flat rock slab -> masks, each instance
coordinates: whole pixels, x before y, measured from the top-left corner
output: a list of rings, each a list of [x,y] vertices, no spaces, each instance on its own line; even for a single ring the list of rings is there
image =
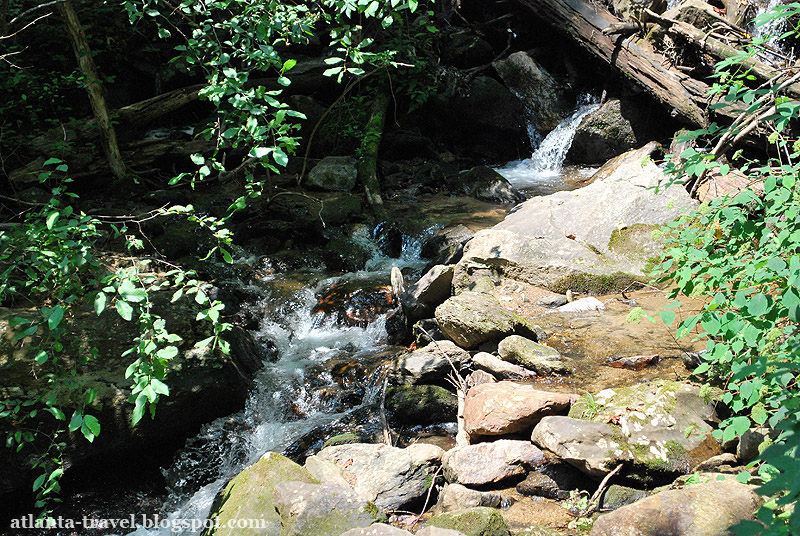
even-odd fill
[[[446,484],[440,493],[438,502],[436,506],[436,512],[449,512],[474,507],[499,507],[501,500],[501,496],[496,493],[471,489],[457,483]]]
[[[573,301],[560,306],[556,310],[560,312],[575,313],[595,311],[601,311],[606,309],[605,305],[598,299],[590,296]]]
[[[450,529],[460,532],[467,536],[509,536],[508,527],[499,510],[487,507],[477,507],[434,515],[427,523],[426,526]]]
[[[522,366],[510,363],[492,354],[485,352],[479,352],[473,356],[473,366],[478,369],[490,373],[494,376],[501,378],[520,379],[537,376],[535,372]]]
[[[344,477],[358,494],[386,510],[393,511],[425,496],[444,454],[444,450],[437,446],[418,443],[403,449],[381,444],[366,444],[360,443],[327,447],[318,453],[316,457],[335,463],[342,472]]]
[[[535,329],[526,320],[502,306],[500,302],[491,295],[477,292],[464,292],[448,299],[436,308],[435,317],[443,334],[462,348],[472,349],[485,342],[499,339],[512,334],[522,334],[536,341]]]
[[[294,481],[280,483],[274,487],[274,499],[275,507],[281,518],[281,536],[339,536],[344,532],[353,528],[366,527],[375,522],[378,515],[377,507],[359,496],[348,486],[332,483],[316,484]]]
[[[574,397],[570,395],[537,390],[533,386],[509,381],[478,385],[469,390],[466,397],[464,409],[465,428],[470,435],[489,436],[503,435],[530,430],[545,416],[561,414],[566,414]]]
[[[375,524],[368,527],[352,529],[342,534],[341,536],[413,536],[411,532],[389,525],[381,523]]]
[[[455,530],[443,528],[435,527],[426,527],[415,533],[419,536],[465,536],[464,533]]]
[[[418,320],[431,317],[436,307],[450,297],[453,273],[453,266],[436,265],[429,270],[417,281],[401,294],[400,299],[410,323],[412,324]]]
[[[546,461],[544,455],[541,450],[527,441],[511,440],[504,439],[488,443],[482,443],[454,448],[446,452],[442,460],[443,472],[445,477],[448,481],[467,485],[482,485],[499,482],[507,478],[523,474],[533,467]]]
[[[751,487],[734,481],[727,480],[710,482],[688,486],[682,489],[665,491],[620,508],[608,514],[599,517],[595,522],[591,531],[591,536],[657,536],[670,535],[693,536],[728,536],[732,534],[729,528],[742,520],[753,520],[753,512],[760,506],[760,499]]]

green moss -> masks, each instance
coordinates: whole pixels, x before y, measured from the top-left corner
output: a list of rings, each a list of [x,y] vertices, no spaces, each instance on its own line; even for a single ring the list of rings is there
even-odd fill
[[[389,388],[387,392],[386,406],[393,414],[394,419],[399,422],[409,424],[427,424],[454,420],[457,412],[457,397],[442,387],[430,385],[402,385]]]
[[[573,274],[560,278],[553,286],[552,290],[559,293],[564,294],[569,290],[579,293],[590,294],[605,294],[622,291],[629,287],[635,282],[646,283],[648,279],[623,272],[616,272],[612,274],[595,274],[581,273]]]
[[[387,517],[380,509],[377,505],[369,501],[363,509],[366,514],[375,519],[375,522],[379,523],[383,523],[387,521]]]
[[[456,530],[467,536],[509,536],[509,529],[500,512],[496,509],[485,507],[476,507],[435,515],[428,521],[427,525],[448,529]]]
[[[348,444],[352,444],[361,442],[361,438],[357,434],[353,433],[346,433],[333,436],[324,442],[323,447],[324,448],[331,446],[343,445]]]
[[[615,229],[611,234],[608,245],[608,249],[613,252],[626,257],[634,259],[641,259],[643,255],[642,243],[653,240],[653,232],[658,230],[661,226],[637,223],[620,229]]]

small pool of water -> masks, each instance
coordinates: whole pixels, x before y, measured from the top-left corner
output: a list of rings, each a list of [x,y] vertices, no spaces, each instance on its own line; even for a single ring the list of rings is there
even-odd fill
[[[512,185],[523,193],[529,198],[549,195],[559,191],[566,191],[578,189],[586,185],[598,168],[567,165],[555,170],[539,171],[534,165],[531,159],[526,159],[512,162],[496,169],[497,172],[504,176]]]

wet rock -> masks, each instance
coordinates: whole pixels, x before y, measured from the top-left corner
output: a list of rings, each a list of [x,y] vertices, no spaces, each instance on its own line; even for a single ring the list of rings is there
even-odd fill
[[[542,306],[555,308],[567,304],[568,301],[567,296],[559,294],[554,294],[549,296],[545,296],[537,300],[537,304]]]
[[[476,507],[434,515],[427,523],[426,527],[437,527],[455,530],[462,533],[466,536],[509,536],[508,527],[500,512],[494,508],[484,507]]]
[[[611,513],[599,517],[595,522],[591,531],[591,536],[655,536],[667,534],[679,534],[683,536],[727,536],[731,534],[730,527],[741,521],[754,519],[753,513],[759,506],[761,501],[751,487],[734,481],[712,482],[689,486],[682,489],[665,491],[620,508]]]
[[[531,430],[545,415],[566,414],[573,399],[571,395],[536,390],[533,386],[506,381],[476,386],[469,390],[466,397],[464,409],[465,428],[470,435],[485,436],[505,435]]]
[[[561,360],[561,356],[558,351],[550,347],[536,342],[528,338],[516,335],[512,335],[502,340],[498,346],[499,358],[535,371],[540,375],[557,374],[568,374],[570,371],[567,365]]]
[[[659,380],[650,383],[615,389],[608,389],[589,397],[584,397],[572,406],[569,417],[545,417],[533,430],[532,441],[590,475],[601,477],[620,463],[625,464],[624,475],[645,483],[661,481],[689,471],[692,452],[703,444],[712,429],[711,423],[717,420],[713,405],[701,398],[699,387],[679,382]],[[576,419],[571,417],[583,417],[591,420]]]
[[[252,465],[246,468],[230,481],[217,495],[208,518],[214,520],[221,526],[225,526],[228,522],[243,518],[265,520],[266,529],[254,530],[239,529],[237,534],[248,535],[265,534],[271,536],[279,536],[281,532],[281,519],[275,508],[273,491],[281,482],[297,481],[313,484],[319,483],[309,472],[299,465],[278,454],[269,452]],[[212,533],[208,529],[203,535],[208,536]]]
[[[385,327],[387,335],[387,342],[396,345],[407,345],[412,339],[412,331],[409,327],[405,313],[401,306],[387,313],[385,320]]]
[[[544,454],[536,447],[527,441],[508,440],[504,439],[488,443],[482,443],[454,448],[446,452],[442,460],[443,473],[448,482],[469,485],[482,485],[499,482],[508,478],[523,474],[529,469],[545,462]]]
[[[523,495],[536,496],[562,500],[568,498],[571,491],[586,485],[586,476],[570,465],[556,461],[550,461],[537,467],[528,474],[526,479],[516,485],[516,490]]]
[[[347,444],[351,444],[363,442],[363,437],[358,434],[354,433],[345,433],[341,434],[338,434],[331,437],[326,440],[323,445],[323,448],[331,446],[343,445]]]
[[[340,536],[412,536],[412,533],[402,529],[381,523],[377,523],[364,528],[357,528],[349,530]]]
[[[342,237],[333,239],[326,244],[323,250],[323,259],[327,268],[332,271],[353,272],[363,269],[368,260],[369,261],[373,254],[370,250],[361,243],[349,237]]]
[[[321,313],[327,316],[334,316],[339,324],[365,326],[376,319],[379,315],[385,313],[394,306],[391,286],[362,280],[354,280],[334,284],[325,290],[312,310],[312,314]]]
[[[624,486],[613,484],[603,493],[601,501],[600,508],[604,510],[615,510],[650,496],[650,492]]]
[[[436,308],[435,315],[436,320],[445,336],[463,348],[474,348],[485,342],[498,339],[514,333],[526,335],[535,339],[536,335],[532,326],[525,320],[511,311],[503,307],[500,302],[490,295],[474,292],[465,292],[450,298]]]
[[[501,496],[496,493],[479,491],[468,488],[460,484],[454,483],[452,484],[446,484],[440,493],[438,502],[435,509],[437,513],[449,512],[462,509],[482,506],[494,508],[499,506],[501,501]]]
[[[697,205],[681,186],[668,188],[658,196],[653,196],[650,188],[666,182],[666,177],[658,166],[651,162],[642,165],[643,159],[656,152],[659,147],[652,142],[641,149],[628,152],[612,160],[597,172],[592,183],[578,190],[533,198],[519,205],[500,223],[491,229],[479,231],[465,247],[464,255],[455,268],[453,284],[455,293],[467,288],[475,279],[487,275],[502,276],[553,289],[562,281],[580,274],[609,277],[618,272],[641,275],[648,258],[658,254],[662,246],[649,232],[632,233],[624,248],[610,249],[612,234],[623,226],[627,229],[640,229],[644,226],[655,226],[672,220]]]
[[[506,178],[490,167],[484,166],[476,166],[447,180],[448,187],[452,193],[470,196],[486,202],[502,204],[514,204],[526,200],[525,196],[511,185]]]
[[[705,361],[703,355],[707,352],[704,350],[700,351],[694,352],[683,352],[681,356],[684,365],[689,371],[693,371]]]
[[[354,158],[349,156],[329,156],[324,158],[315,166],[310,171],[305,181],[306,186],[330,191],[349,192],[354,188],[357,180],[357,175],[356,162]]]
[[[412,328],[412,334],[415,342],[418,348],[421,348],[429,344],[434,340],[439,341],[446,340],[446,338],[441,332],[437,323],[433,318],[418,320]]]
[[[433,342],[422,348],[409,353],[403,354],[398,358],[394,368],[389,374],[396,382],[419,384],[434,383],[447,377],[453,371],[453,364],[458,370],[466,369],[472,361],[469,353],[447,340]]]
[[[493,65],[505,84],[520,96],[530,111],[530,115],[538,132],[545,134],[555,129],[558,125],[569,113],[570,104],[566,100],[565,90],[529,55],[523,51],[512,53],[506,60],[495,61]]]
[[[313,484],[305,482],[292,481],[277,484],[274,489],[274,505],[281,519],[281,536],[338,536],[350,529],[369,526],[381,517],[376,506],[360,497],[348,486],[333,483]]]
[[[575,313],[595,311],[601,311],[606,309],[605,305],[596,298],[590,296],[576,300],[558,307],[557,310],[563,313]]]
[[[494,355],[487,352],[479,352],[473,356],[473,365],[479,369],[487,371],[498,378],[509,379],[522,379],[536,376],[535,372],[524,367],[507,362]]]
[[[660,138],[646,104],[642,104],[632,99],[611,99],[583,118],[575,132],[575,136],[566,157],[569,162],[588,165],[600,165],[626,151],[642,146],[651,140]]]
[[[616,368],[623,368],[629,370],[639,371],[649,366],[657,364],[659,360],[659,354],[652,354],[650,355],[627,356],[621,357],[609,358],[607,365]]]
[[[373,502],[381,508],[391,511],[400,509],[425,497],[444,453],[441,448],[426,444],[415,444],[403,449],[381,444],[354,444],[331,447],[322,450],[317,456],[322,459],[335,463],[343,472],[344,477],[359,495]]]
[[[453,266],[437,265],[426,272],[418,281],[413,284],[400,296],[400,300],[405,310],[408,320],[412,324],[421,319],[428,318],[433,316],[435,308],[451,295],[451,290],[453,271]]]
[[[421,256],[432,260],[432,263],[445,265],[452,264],[460,260],[464,245],[474,236],[473,232],[463,225],[457,225],[455,226],[446,228],[438,232],[423,243],[421,251]]]
[[[401,424],[412,425],[455,421],[458,403],[455,395],[442,387],[431,385],[401,385],[387,389],[386,408],[392,412],[393,420]]]

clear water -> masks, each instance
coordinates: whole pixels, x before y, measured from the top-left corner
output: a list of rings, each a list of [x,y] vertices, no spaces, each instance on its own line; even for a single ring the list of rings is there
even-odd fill
[[[375,400],[381,386],[381,379],[378,373],[360,379],[361,403],[348,404],[331,388],[337,384],[330,371],[330,365],[342,361],[364,362],[387,350],[385,326],[385,318],[381,317],[364,328],[339,325],[332,318],[313,312],[319,292],[344,279],[370,281],[380,280],[388,285],[391,266],[418,270],[425,266],[419,255],[424,236],[404,239],[401,257],[388,258],[381,255],[372,233],[364,232],[358,237],[375,252],[363,271],[332,278],[320,272],[311,284],[299,286],[291,274],[273,274],[262,278],[258,284],[263,297],[260,303],[250,305],[261,312],[260,326],[254,336],[261,341],[270,341],[275,347],[278,359],[265,365],[255,379],[254,388],[243,411],[210,423],[179,452],[170,467],[164,470],[170,493],[161,513],[165,528],[136,530],[129,536],[156,536],[197,534],[189,530],[171,530],[182,520],[206,520],[215,497],[227,481],[268,451],[281,451],[315,428],[341,418]]]
[[[562,122],[542,140],[530,158],[509,163],[502,167],[495,169],[502,175],[514,186],[529,195],[545,195],[565,188],[564,173],[564,161],[573,141],[577,127],[585,116],[597,109],[601,105],[588,95],[583,95],[578,100],[577,106],[571,115]],[[593,169],[588,168],[578,169],[572,168],[569,173],[586,176],[590,176]]]

